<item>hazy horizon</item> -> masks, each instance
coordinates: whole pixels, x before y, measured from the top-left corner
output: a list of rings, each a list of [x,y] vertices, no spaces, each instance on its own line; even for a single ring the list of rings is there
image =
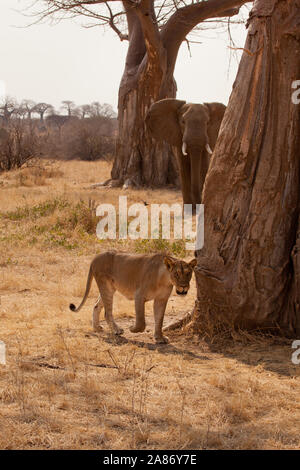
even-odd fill
[[[14,97],[19,101],[23,99],[31,99],[37,102],[47,102],[59,109],[62,100],[70,100],[79,105],[97,101],[111,104],[117,111],[118,90],[124,67],[128,45],[127,41],[120,42],[117,36],[110,30],[105,31],[99,27],[88,29],[82,27],[80,19],[63,21],[54,25],[40,24],[24,28],[31,20],[17,11],[29,4],[27,0],[2,0],[0,22],[1,59],[2,71],[0,75],[0,94],[3,93],[3,83],[5,83],[6,94]],[[175,77],[177,84],[177,97],[191,102],[220,101],[227,104],[238,67],[237,62],[233,57],[229,68],[230,53],[228,36],[212,31],[206,31],[198,38],[203,44],[191,45],[192,58],[190,57],[185,43],[180,49],[175,70]],[[246,30],[244,24],[234,27],[233,35],[238,47],[243,48],[246,36]],[[240,50],[237,55],[242,56]]]

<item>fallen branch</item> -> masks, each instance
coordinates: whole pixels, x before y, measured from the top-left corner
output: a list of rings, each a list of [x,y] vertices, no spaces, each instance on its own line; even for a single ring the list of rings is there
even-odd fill
[[[191,321],[192,317],[192,312],[188,312],[184,317],[172,323],[164,328],[163,329],[164,332],[172,331],[175,330],[180,329],[184,326]]]
[[[111,180],[112,179],[107,179],[109,180],[105,180],[105,181],[93,184],[85,188],[86,189],[95,189],[95,188],[108,186]]]
[[[118,369],[118,367],[113,365],[106,364],[100,363],[102,364],[85,363],[84,364],[84,365],[96,367],[103,368],[113,368]]]

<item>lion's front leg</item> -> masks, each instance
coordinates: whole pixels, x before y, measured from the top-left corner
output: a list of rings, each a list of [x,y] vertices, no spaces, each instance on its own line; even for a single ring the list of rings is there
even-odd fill
[[[154,304],[153,308],[154,308],[155,329],[154,336],[156,343],[168,343],[169,341],[167,337],[163,335],[162,330],[163,321],[166,307],[168,300],[169,297],[163,299],[159,298],[154,300]]]
[[[134,333],[141,332],[145,330],[146,323],[145,322],[145,300],[143,296],[140,292],[137,292],[135,296],[135,303],[136,321],[134,326],[130,327],[130,331]]]

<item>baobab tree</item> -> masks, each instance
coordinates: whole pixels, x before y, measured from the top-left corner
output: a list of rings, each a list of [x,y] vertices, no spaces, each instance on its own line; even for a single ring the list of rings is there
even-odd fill
[[[59,137],[60,141],[61,139],[62,131],[62,127],[69,121],[71,117],[68,115],[60,115],[54,112],[53,113],[48,116],[47,116],[46,120],[48,125],[51,125],[57,128]]]
[[[8,125],[9,122],[12,115],[15,113],[19,106],[17,102],[14,98],[9,96],[4,96],[0,103],[0,110],[4,125]]]
[[[52,105],[47,103],[42,102],[37,104],[36,105],[33,110],[33,112],[35,112],[40,115],[40,121],[42,125],[44,122],[44,116],[46,112],[49,112],[53,110],[53,106]]]
[[[26,115],[27,115],[27,111],[25,107],[21,104],[14,110],[13,115],[13,116],[18,118],[21,119],[25,119]]]
[[[73,101],[69,100],[65,100],[61,102],[63,103],[62,104],[61,109],[66,110],[69,117],[70,117],[75,113],[76,107],[75,103]]]
[[[23,99],[21,103],[21,107],[26,110],[27,117],[30,122],[31,120],[32,114],[35,110],[36,104],[33,100],[27,99]]]
[[[91,105],[89,104],[85,104],[80,106],[77,108],[77,113],[81,119],[85,119],[84,118],[91,115],[92,113],[91,109]]]
[[[232,324],[246,327],[277,328],[291,336],[300,333],[300,94],[300,0],[256,0],[250,15],[248,36],[236,79],[204,186],[203,201],[205,208],[205,237],[204,248],[197,253],[198,264],[195,271],[198,291],[198,299],[192,323],[197,328],[202,319],[209,317],[210,322],[228,321]]]
[[[111,119],[116,117],[116,115],[111,105],[106,103],[102,104],[96,101],[91,104],[90,109],[90,116],[100,118],[98,117]]]
[[[161,98],[176,97],[176,86],[173,76],[179,48],[192,30],[205,20],[227,18],[237,15],[241,6],[246,3],[246,0],[210,0],[188,3],[182,0],[162,0],[154,2],[154,0],[125,0],[121,2],[98,0],[39,0],[37,4],[44,3],[44,10],[39,12],[39,19],[50,17],[64,18],[68,15],[72,17],[82,15],[95,20],[100,25],[109,25],[122,41],[128,40],[128,50],[124,71],[119,90],[118,113],[119,130],[112,176],[115,185],[121,185],[126,179],[137,185],[144,184],[154,186],[161,186],[174,181],[175,177],[174,159],[167,144],[155,143],[145,127],[144,119],[151,104]],[[119,10],[119,4],[124,8]]]

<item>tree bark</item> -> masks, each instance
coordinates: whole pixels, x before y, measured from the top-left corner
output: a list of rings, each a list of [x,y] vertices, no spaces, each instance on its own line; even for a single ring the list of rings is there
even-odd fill
[[[116,180],[121,184],[128,179],[134,186],[139,186],[144,185],[152,187],[156,187],[163,186],[167,184],[178,184],[178,180],[176,167],[176,163],[171,150],[167,144],[153,142],[145,127],[144,121],[148,110],[151,105],[156,99],[154,98],[155,94],[149,94],[149,88],[145,74],[142,74],[135,87],[123,95],[121,87],[118,110],[119,129],[116,147],[116,157],[112,171],[112,178]],[[164,97],[171,97],[176,94],[171,91]]]
[[[300,334],[300,161],[299,157],[300,141],[300,105],[292,102],[292,83],[300,77],[300,0],[256,0],[248,21],[249,30],[244,52],[204,186],[203,201],[205,208],[205,237],[204,248],[197,253],[198,264],[195,270],[197,285],[197,300],[193,321],[196,328],[200,317],[207,316],[212,319],[230,322],[243,327],[278,327],[288,335]]]

